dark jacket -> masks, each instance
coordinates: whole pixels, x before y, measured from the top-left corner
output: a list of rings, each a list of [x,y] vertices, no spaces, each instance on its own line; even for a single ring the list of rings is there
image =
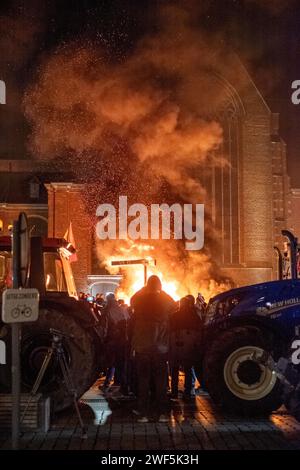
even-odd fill
[[[131,297],[131,306],[133,310],[132,320],[132,348],[136,353],[153,354],[167,354],[169,350],[169,341],[170,315],[175,309],[175,302],[169,295],[164,292],[152,292],[146,286]]]
[[[115,299],[110,299],[105,307],[102,312],[101,318],[101,322],[102,326],[104,339],[106,344],[110,344],[114,343],[116,345],[123,344],[126,340],[126,325],[128,317],[125,313],[124,308],[120,307]]]
[[[125,354],[127,343],[127,317],[124,313],[124,310],[120,307],[115,299],[109,299],[101,315],[101,324],[104,352],[104,356],[103,360],[107,368],[116,366],[117,357],[121,354]]]
[[[172,365],[193,365],[198,356],[199,350],[201,343],[201,337],[202,323],[196,311],[195,307],[188,308],[179,308],[172,316],[170,320],[170,360]]]

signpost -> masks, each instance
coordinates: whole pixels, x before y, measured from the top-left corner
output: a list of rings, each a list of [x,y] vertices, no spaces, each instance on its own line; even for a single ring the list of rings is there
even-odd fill
[[[35,321],[38,319],[39,295],[37,289],[27,289],[29,279],[30,261],[30,244],[27,218],[25,214],[21,213],[18,219],[13,225],[12,247],[13,265],[13,289],[9,289],[3,292],[2,311],[2,320],[6,323],[11,323],[12,339],[12,448],[16,450],[19,446],[20,422],[20,354],[21,332],[21,324],[24,322]]]
[[[148,284],[147,283],[147,278],[148,276],[147,271],[147,267],[150,265],[156,265],[156,260],[152,258],[141,258],[143,259],[128,260],[112,261],[111,264],[113,266],[117,266],[134,265],[139,264],[143,265],[144,269],[144,285]]]

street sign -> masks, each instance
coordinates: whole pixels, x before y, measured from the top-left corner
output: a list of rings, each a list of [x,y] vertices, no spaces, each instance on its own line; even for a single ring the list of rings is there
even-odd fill
[[[39,293],[37,289],[29,288],[31,289],[24,289],[8,289],[3,292],[2,297],[2,319],[4,323],[15,323],[32,322],[38,320],[39,306]]]

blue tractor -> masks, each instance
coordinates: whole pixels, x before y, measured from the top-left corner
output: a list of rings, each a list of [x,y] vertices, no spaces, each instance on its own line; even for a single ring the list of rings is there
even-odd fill
[[[287,251],[282,255],[277,248],[279,280],[233,289],[213,297],[209,302],[205,316],[203,346],[200,375],[206,388],[213,400],[231,412],[248,415],[269,413],[280,407],[283,401],[283,385],[276,371],[265,362],[256,358],[269,357],[275,364],[281,357],[287,357],[300,324],[300,279],[298,279],[297,266],[299,248],[297,239],[288,231],[282,231],[283,235],[289,239]]]

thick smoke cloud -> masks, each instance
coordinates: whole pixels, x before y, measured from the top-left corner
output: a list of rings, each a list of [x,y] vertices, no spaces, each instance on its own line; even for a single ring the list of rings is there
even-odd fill
[[[290,7],[292,7],[296,4],[296,0],[246,0],[246,3],[253,4],[255,4],[261,8],[267,10],[267,11],[275,16],[280,14],[285,10]]]
[[[25,3],[17,0],[12,2],[9,11],[4,15],[0,16],[0,59],[2,71],[14,73],[22,68],[32,57],[32,55],[39,44],[39,41],[44,30],[44,24],[45,6],[39,2],[31,0]]]
[[[5,14],[0,15],[0,78],[5,80],[7,88],[7,103],[4,109],[0,109],[1,119],[1,134],[6,137],[0,139],[0,154],[2,158],[21,158],[24,154],[24,143],[26,131],[26,127],[21,110],[25,78],[30,69],[29,64],[38,48],[44,31],[44,18],[45,10],[44,5],[36,0],[23,1],[17,0],[10,2],[10,8],[5,10]],[[3,6],[0,2],[0,10]]]
[[[69,160],[71,171],[77,175],[78,180],[87,183],[85,197],[88,207],[94,210],[96,205],[102,202],[114,202],[119,194],[127,195],[132,202],[176,202],[206,203],[206,191],[200,182],[201,167],[211,164],[222,166],[226,161],[221,157],[215,157],[222,140],[222,129],[219,123],[210,117],[225,105],[223,96],[212,85],[208,71],[218,63],[225,67],[229,66],[230,59],[218,45],[210,43],[209,47],[197,29],[192,28],[187,10],[169,4],[162,9],[160,32],[141,40],[132,54],[116,63],[108,57],[105,48],[85,42],[83,46],[75,42],[62,46],[42,62],[36,82],[27,91],[24,101],[25,113],[32,126],[32,133],[29,145],[32,153],[38,158]],[[184,287],[185,291],[194,291],[201,286],[211,293],[215,291],[218,276],[209,249],[217,236],[211,224],[207,221],[205,251],[193,253],[185,251],[180,243],[167,242],[158,246],[149,241],[153,247],[151,253],[170,278],[175,277]],[[106,258],[123,253],[134,258],[142,248],[131,243],[109,242],[99,244],[99,257]]]

